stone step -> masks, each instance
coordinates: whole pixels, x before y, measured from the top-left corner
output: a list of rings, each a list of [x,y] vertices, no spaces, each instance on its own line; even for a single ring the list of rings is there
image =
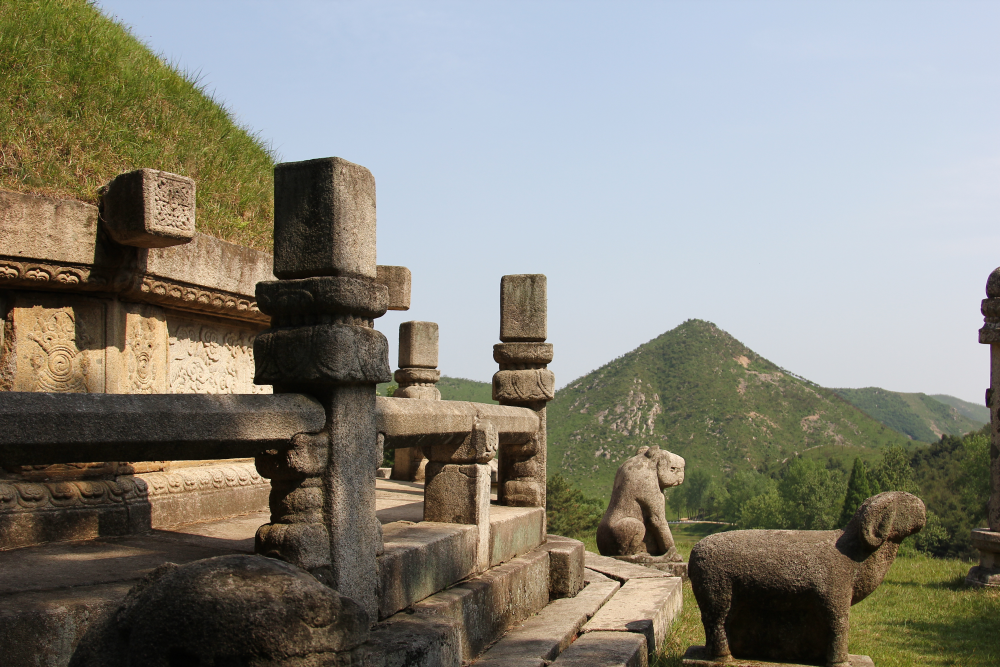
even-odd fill
[[[668,629],[681,610],[683,598],[681,577],[658,577],[654,578],[635,578],[626,582],[583,628],[583,633],[626,632],[640,634],[645,637],[650,661],[665,638]]]
[[[370,638],[373,665],[457,666],[474,658],[510,628],[545,608],[549,601],[549,551],[539,548],[431,596],[392,616],[375,628]],[[401,650],[398,637],[407,634],[411,642],[404,651],[410,656],[403,662],[389,653]]]
[[[649,663],[647,644],[643,634],[624,632],[608,632],[602,631],[585,634],[578,639],[552,663],[552,667],[646,667]]]
[[[427,522],[416,523],[400,521],[383,525],[384,554],[377,558],[380,578],[379,618],[384,619],[477,572],[478,532],[474,525]],[[490,505],[490,564],[494,566],[507,562],[536,548],[544,542],[545,514],[541,508]],[[576,564],[574,548],[567,543],[558,542],[552,545],[561,564],[553,570],[564,575],[563,587],[582,582],[582,556],[578,567],[569,567]],[[547,581],[545,588],[547,596],[549,587]]]
[[[721,663],[714,660],[709,656],[704,646],[696,645],[688,648],[682,659],[683,667],[717,667],[723,664],[729,664],[741,667],[808,667],[804,665],[790,663],[780,663],[740,658],[732,660],[728,663]],[[850,654],[848,658],[849,667],[874,667],[874,663],[868,655],[856,655]]]
[[[542,666],[553,660],[571,644],[581,628],[615,593],[621,587],[616,581],[593,582],[574,597],[554,600],[541,611],[513,628],[474,663],[478,667],[500,667],[517,664]]]

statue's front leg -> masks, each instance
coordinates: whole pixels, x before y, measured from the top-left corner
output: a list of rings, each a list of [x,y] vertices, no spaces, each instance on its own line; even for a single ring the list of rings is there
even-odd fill
[[[850,599],[845,602],[833,603],[826,607],[831,639],[826,658],[828,667],[850,667],[848,648]]]

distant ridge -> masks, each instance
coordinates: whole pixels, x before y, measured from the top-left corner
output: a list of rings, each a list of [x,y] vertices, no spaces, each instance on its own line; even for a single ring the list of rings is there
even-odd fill
[[[978,423],[985,424],[990,421],[990,414],[989,410],[985,405],[966,401],[952,396],[938,394],[940,395],[931,395],[932,398],[952,407],[953,407],[962,415]]]
[[[989,420],[989,412],[984,406],[980,409],[987,414],[983,420],[972,419],[968,414],[964,414],[952,403],[947,403],[940,398],[963,405],[966,413],[976,414],[974,405],[950,396],[933,397],[922,393],[909,393],[897,392],[875,387],[857,389],[833,389],[836,393],[877,420],[915,440],[929,443],[939,440],[943,434],[959,436],[982,427]]]
[[[787,372],[750,349],[710,322],[690,320],[559,390],[548,409],[549,471],[563,474],[587,494],[607,498],[616,468],[642,445],[658,445],[686,457],[689,470],[698,467],[717,477],[735,469],[768,469],[798,454],[824,459],[833,458],[849,466],[854,457],[875,458],[885,446],[911,444],[910,439],[879,422],[833,392]]]

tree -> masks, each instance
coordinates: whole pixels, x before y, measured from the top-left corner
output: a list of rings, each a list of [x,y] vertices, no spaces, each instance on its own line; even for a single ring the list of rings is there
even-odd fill
[[[605,508],[604,504],[601,500],[585,496],[582,492],[571,486],[567,480],[557,473],[547,479],[546,499],[547,529],[549,533],[568,537],[581,538],[595,535]]]
[[[795,458],[790,462],[778,484],[778,493],[782,501],[782,513],[789,529],[826,530],[835,528],[846,489],[842,473],[836,470],[829,470],[816,460],[800,458]]]
[[[723,501],[720,509],[723,520],[734,523],[740,523],[743,507],[753,498],[770,493],[776,493],[777,485],[774,479],[755,471],[738,471],[728,481],[727,487],[728,495]]]
[[[859,458],[855,458],[847,488],[846,495],[838,523],[842,527],[846,526],[863,502],[873,494],[866,467],[863,461]]]
[[[910,457],[900,446],[893,446],[884,450],[880,461],[873,468],[869,475],[872,495],[889,491],[902,491],[912,493],[917,493],[917,487],[913,478],[913,470],[910,464]]]
[[[783,511],[783,502],[776,489],[772,488],[763,494],[754,496],[745,502],[741,507],[738,525],[741,529],[773,529],[786,528],[787,524]]]
[[[966,507],[973,522],[981,522],[986,520],[986,503],[991,493],[990,484],[990,468],[991,462],[989,453],[991,445],[990,436],[983,433],[977,433],[966,436],[962,443],[965,455],[961,462],[961,473],[959,481],[963,503]]]

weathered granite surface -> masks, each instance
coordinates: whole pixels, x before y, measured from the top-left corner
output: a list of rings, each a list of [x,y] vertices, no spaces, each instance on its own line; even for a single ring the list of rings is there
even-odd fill
[[[636,455],[626,460],[617,471],[609,504],[598,527],[596,538],[601,554],[607,556],[633,556],[640,554],[665,557],[674,561],[682,560],[676,549],[666,518],[663,489],[681,484],[684,478],[684,459],[658,447],[640,447]]]
[[[902,492],[886,492],[866,499],[844,530],[820,531],[752,530],[723,532],[704,538],[693,547],[689,562],[689,574],[705,628],[707,653],[714,659],[728,657],[833,665],[848,665],[848,622],[850,606],[864,599],[878,587],[892,563],[902,539],[921,530],[927,520],[924,505],[916,496]]]
[[[108,184],[102,193],[102,219],[110,235],[119,243],[126,245],[147,248],[169,247],[190,242],[195,232],[196,187],[194,179],[167,172],[150,169],[140,169],[119,175]]]

